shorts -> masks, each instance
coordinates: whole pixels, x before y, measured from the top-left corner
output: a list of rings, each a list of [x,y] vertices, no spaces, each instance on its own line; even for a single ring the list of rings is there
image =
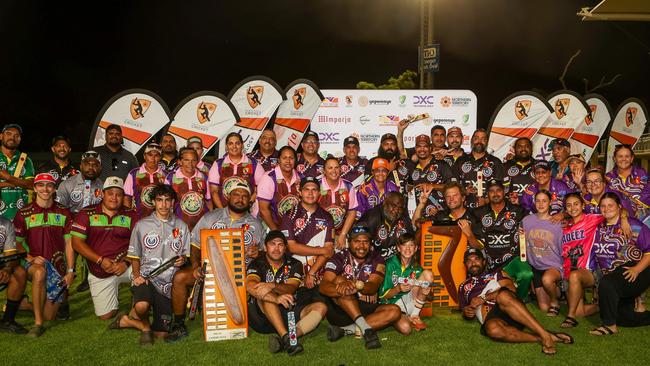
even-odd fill
[[[507,325],[511,326],[520,330],[523,330],[525,327],[510,317],[507,313],[500,309],[499,305],[495,304],[485,317],[485,318],[480,330],[481,334],[485,336],[488,336],[485,328],[485,324],[490,320],[494,319],[498,319],[502,320],[507,323]],[[501,291],[511,291],[506,289]]]
[[[304,287],[299,287],[296,293],[297,301],[298,304],[302,305],[303,308],[308,305],[317,302],[327,303],[325,297],[320,293],[319,288],[320,287],[316,286],[311,289]]]
[[[63,276],[59,273],[51,262],[46,260],[45,262],[46,276],[46,297],[49,301],[61,303],[63,302],[65,298],[64,294],[65,290],[63,288],[60,284],[63,280]],[[32,263],[26,261],[24,267],[27,271],[32,265]]]
[[[408,293],[403,295],[400,299],[397,300],[394,304],[400,307],[400,309],[403,314],[410,315],[414,313],[416,308],[415,303],[412,292],[408,292]]]
[[[354,319],[351,319],[349,315],[330,298],[328,297],[324,297],[326,301],[327,309],[327,319],[330,324],[341,327],[349,325],[354,323]],[[375,312],[376,310],[381,304],[377,303],[370,303],[358,300],[358,302],[360,311],[362,316],[367,316]]]
[[[540,288],[544,287],[543,286],[542,278],[545,272],[554,268],[549,268],[545,270],[541,270],[534,268],[536,267],[531,266],[532,271],[533,275],[533,285],[535,289]],[[561,275],[562,271],[562,270],[558,269],[556,269]]]
[[[159,292],[151,282],[150,283],[131,287],[131,291],[133,294],[133,303],[135,304],[143,301],[149,303],[153,310],[153,321],[151,324],[151,329],[156,332],[169,332],[172,318],[172,307],[171,300]]]
[[[268,320],[260,307],[257,299],[252,298],[253,302],[248,304],[248,321],[249,325],[256,333],[267,334],[277,333],[277,332],[273,325]],[[300,314],[302,310],[306,305],[299,301],[293,308],[295,320],[296,324],[300,319]],[[278,305],[279,307],[283,322],[288,329],[288,316],[289,309],[286,309],[283,305]]]
[[[131,283],[131,266],[128,266],[127,270],[121,276],[112,276],[105,278],[99,278],[90,273],[88,275],[88,282],[96,316],[102,316],[108,314],[113,311],[119,309],[119,285],[123,283]]]

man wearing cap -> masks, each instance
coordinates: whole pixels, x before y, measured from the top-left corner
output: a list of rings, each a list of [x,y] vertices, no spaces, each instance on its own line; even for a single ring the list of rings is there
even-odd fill
[[[519,231],[521,220],[528,214],[521,206],[512,204],[505,198],[504,187],[502,181],[490,180],[487,185],[489,204],[480,207],[472,211],[472,220],[460,220],[459,225],[463,233],[467,236],[469,245],[474,248],[485,250],[487,256],[488,270],[492,271],[501,269],[508,273],[514,280],[517,286],[517,294],[520,299],[525,299],[529,291],[533,275],[531,267],[520,259],[519,242]]]
[[[448,150],[444,151],[436,152],[434,154],[437,159],[446,161],[451,168],[455,164],[456,160],[462,156],[468,155],[462,147],[464,137],[462,131],[460,127],[453,126],[448,129],[447,134],[447,142]]]
[[[373,250],[379,253],[385,259],[396,253],[397,238],[405,233],[414,234],[413,226],[411,221],[405,208],[405,197],[401,194],[397,192],[389,192],[382,204],[368,211],[359,219],[358,224],[369,228],[372,241]]]
[[[265,129],[262,133],[259,139],[259,148],[248,155],[251,158],[256,159],[266,173],[272,170],[278,165],[279,157],[279,151],[276,150],[277,140],[275,132],[271,129]]]
[[[428,197],[422,211],[422,216],[425,218],[433,216],[438,211],[444,209],[445,205],[442,190],[445,183],[451,180],[452,176],[451,169],[447,163],[441,160],[435,159],[432,155],[431,144],[428,136],[423,134],[416,137],[416,141],[415,152],[417,160],[417,164],[411,173],[410,182],[414,187],[415,198],[418,203],[420,201],[420,197],[424,192]]]
[[[503,180],[504,175],[503,166],[500,160],[487,152],[488,133],[483,129],[477,129],[472,136],[471,141],[472,149],[471,153],[457,159],[453,169],[453,176],[459,180],[465,187],[468,194],[466,198],[466,203],[469,208],[475,208],[487,203],[487,189],[485,189],[486,182],[492,179]]]
[[[203,160],[204,150],[203,142],[201,138],[196,136],[191,136],[187,141],[187,147],[195,150],[199,158],[199,162],[197,164],[197,169],[207,176],[211,167],[210,163]]]
[[[160,145],[162,154],[161,157],[161,163],[163,167],[165,174],[172,172],[178,168],[178,164],[179,156],[178,152],[177,145],[174,135],[167,133],[162,136]]]
[[[319,141],[319,137],[317,133],[312,131],[310,131],[305,134],[301,143],[302,153],[298,154],[298,157],[296,165],[296,169],[302,178],[307,176],[316,178],[322,176],[324,168],[325,162],[323,158],[318,153],[320,145]]]
[[[55,180],[49,173],[39,173],[34,179],[34,188],[36,195],[35,201],[19,211],[14,218],[16,241],[28,250],[25,267],[27,271],[27,277],[32,283],[32,295],[35,324],[27,335],[35,338],[42,335],[45,330],[42,322],[54,319],[60,303],[66,298],[65,289],[69,287],[74,279],[74,253],[70,239],[70,231],[72,216],[69,210],[54,202],[55,186]]]
[[[28,205],[29,200],[28,191],[33,187],[34,169],[32,161],[25,153],[18,150],[21,141],[22,133],[22,128],[16,124],[8,124],[3,127],[0,144],[0,195],[1,199],[0,204],[0,216],[12,221],[17,211]]]
[[[352,226],[357,216],[356,209],[358,204],[356,191],[351,182],[340,178],[341,170],[338,158],[331,156],[326,159],[324,174],[320,184],[320,197],[318,204],[332,216],[334,224],[334,230],[336,237],[336,245],[338,249],[344,249],[346,245],[346,237],[347,233]]]
[[[397,145],[397,139],[395,135],[391,133],[386,133],[381,138],[377,156],[370,159],[366,165],[366,176],[372,172],[372,165],[375,159],[380,158],[386,159],[390,164],[391,168],[388,178],[399,187],[402,194],[406,194],[408,191],[408,186],[410,179],[410,175],[415,167],[415,163],[409,159],[400,159],[400,154]]]
[[[464,255],[464,261],[467,271],[467,278],[459,287],[460,308],[465,319],[470,320],[476,318],[481,324],[481,334],[501,342],[516,343],[540,343],[542,347],[542,352],[551,355],[556,353],[555,343],[559,342],[569,344],[573,343],[573,338],[565,333],[553,333],[545,330],[519,299],[514,294],[515,288],[510,278],[501,270],[486,271],[486,262],[480,249],[469,248]],[[524,327],[530,329],[532,333],[523,331]]]
[[[52,159],[42,164],[37,168],[37,172],[44,172],[48,173],[54,177],[56,182],[57,189],[61,182],[65,181],[66,179],[79,173],[79,169],[70,161],[70,151],[71,153],[70,141],[68,137],[59,135],[53,138],[51,149],[53,155]]]
[[[0,286],[7,286],[6,297],[7,298],[6,307],[2,318],[0,321],[0,332],[7,332],[17,334],[25,334],[29,331],[16,322],[15,318],[25,291],[26,283],[26,271],[20,264],[19,259],[5,263],[0,270]],[[24,252],[24,248],[16,246],[16,241],[15,230],[12,222],[0,216],[0,253],[3,257]]]
[[[139,166],[137,160],[133,154],[122,147],[123,139],[122,130],[120,126],[115,124],[111,124],[106,128],[105,137],[106,144],[92,148],[100,155],[101,167],[101,172],[100,177],[103,181],[110,176],[116,176],[125,179],[128,173],[133,169]]]
[[[339,162],[341,170],[341,178],[342,178],[352,183],[355,188],[360,186],[363,182],[366,174],[365,169],[368,160],[359,156],[360,147],[358,138],[354,136],[350,136],[345,139],[343,145],[344,157],[339,158]]]
[[[260,220],[250,214],[249,210],[252,204],[250,188],[245,180],[233,180],[224,189],[227,206],[207,212],[200,219],[191,232],[190,242],[191,246],[190,261],[191,265],[181,268],[173,277],[171,298],[174,317],[171,331],[166,338],[166,342],[175,342],[187,336],[188,332],[184,322],[189,287],[193,286],[196,279],[203,275],[200,273],[201,261],[201,234],[201,230],[239,228],[244,228],[245,262],[248,266],[257,256],[262,248],[262,241],[265,230]]]
[[[297,339],[316,329],[327,312],[327,306],[322,302],[312,302],[308,297],[302,296],[298,290],[303,281],[303,266],[299,261],[287,255],[287,241],[284,235],[279,230],[273,230],[268,233],[265,239],[265,255],[256,259],[247,269],[246,285],[247,291],[250,295],[248,309],[249,326],[258,333],[267,334],[271,333],[269,340],[269,351],[275,353],[285,350],[291,357],[304,349]],[[290,310],[294,313],[296,345],[291,345],[290,325],[288,321],[288,314]]]
[[[102,166],[99,153],[91,150],[81,155],[80,173],[66,180],[59,185],[56,196],[56,201],[74,213],[78,212],[85,207],[99,203],[102,198],[102,194],[103,180],[99,178]]]
[[[551,194],[551,199],[549,211],[551,215],[559,214],[557,220],[561,220],[564,212],[564,196],[569,193],[575,191],[567,186],[563,181],[551,177],[551,167],[549,162],[541,160],[536,162],[534,167],[535,183],[531,185],[522,193],[521,200],[521,206],[527,211],[532,213],[536,212],[534,200],[535,195],[541,190],[548,190]]]
[[[505,173],[504,180],[504,184],[509,201],[515,204],[521,204],[521,197],[531,184],[535,183],[534,173],[535,159],[532,158],[532,143],[530,139],[526,137],[519,137],[514,144],[514,158],[504,163],[504,169]]]
[[[551,169],[551,173],[552,177],[559,180],[563,180],[565,175],[570,174],[569,162],[568,158],[571,151],[571,147],[570,143],[567,139],[561,138],[555,138],[550,144],[552,151],[552,155],[553,159],[550,163]]]
[[[417,161],[416,152],[416,147],[410,148],[405,148],[404,143],[404,132],[410,124],[409,119],[404,119],[399,122],[397,137],[398,148],[401,153],[401,158],[406,159],[411,159],[415,162]],[[444,127],[440,125],[434,125],[430,131],[430,142],[432,142],[432,151],[441,152],[446,149],[445,143],[446,137],[446,131]]]
[[[108,177],[104,183],[102,199],[100,203],[83,208],[76,216],[71,229],[72,245],[77,252],[87,260],[89,270],[88,281],[94,307],[95,313],[100,319],[105,320],[113,318],[119,309],[118,296],[119,284],[130,283],[131,268],[129,262],[125,260],[132,230],[137,220],[135,210],[128,209],[123,206],[124,192],[122,179],[118,177]]]
[[[268,227],[272,230],[280,228],[280,217],[299,203],[300,177],[295,168],[297,155],[293,147],[285,146],[279,150],[279,165],[272,170],[264,174],[258,185],[257,200],[259,204],[259,215]]]
[[[355,226],[350,231],[348,241],[348,248],[339,252],[327,261],[320,287],[321,294],[325,296],[328,309],[327,318],[330,325],[327,332],[327,337],[330,342],[334,342],[347,334],[354,334],[357,327],[361,330],[365,343],[366,349],[374,349],[382,347],[376,332],[394,323],[399,331],[399,322],[409,322],[402,318],[400,308],[394,304],[380,304],[378,292],[384,279],[386,267],[384,259],[377,250],[371,250],[371,237],[370,230],[363,226]]]
[[[357,218],[359,218],[367,211],[382,204],[387,193],[394,192],[399,192],[399,188],[393,181],[388,179],[390,168],[389,162],[385,159],[381,158],[373,159],[372,168],[372,175],[370,179],[359,187],[357,193]]]
[[[213,207],[207,177],[196,168],[198,161],[198,156],[195,150],[188,148],[182,148],[179,154],[179,168],[167,175],[165,183],[170,185],[176,191],[178,199],[175,203],[175,214],[185,222],[191,230],[199,220],[203,214]]]
[[[145,217],[150,215],[154,209],[154,203],[150,199],[150,193],[156,185],[165,182],[165,174],[160,163],[161,157],[161,148],[159,144],[155,143],[149,143],[146,147],[144,153],[144,162],[139,168],[135,168],[129,172],[124,183],[124,206],[131,208],[135,208],[138,217]]]

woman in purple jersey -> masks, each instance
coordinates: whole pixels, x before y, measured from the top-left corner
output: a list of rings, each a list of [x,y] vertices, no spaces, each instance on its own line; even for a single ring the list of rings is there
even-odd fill
[[[650,186],[648,183],[648,175],[645,169],[633,165],[634,158],[635,156],[631,146],[626,144],[616,145],[614,152],[614,160],[615,166],[611,171],[606,174],[607,180],[607,188],[618,193],[623,195],[631,201],[633,211],[629,213],[631,217],[635,217],[650,226],[650,222],[646,222],[650,215]]]

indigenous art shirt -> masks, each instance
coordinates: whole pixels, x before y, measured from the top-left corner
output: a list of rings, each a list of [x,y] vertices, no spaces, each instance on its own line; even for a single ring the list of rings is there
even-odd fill
[[[211,164],[202,160],[198,162],[196,168],[198,170],[207,176],[208,176],[209,172],[211,168]]]
[[[0,216],[12,221],[17,212],[29,203],[28,191],[20,187],[2,187],[0,190]],[[16,150],[11,158],[7,157],[4,153],[0,153],[0,169],[6,170],[10,175],[14,176],[19,164],[22,159],[22,168],[17,178],[24,179],[32,179],[35,175],[34,167],[31,159],[25,155],[21,159],[21,152]],[[0,182],[5,182],[1,178]]]
[[[650,187],[648,184],[648,173],[642,168],[634,165],[630,174],[626,179],[620,176],[616,167],[613,170],[606,174],[607,186],[610,190],[617,192],[629,199],[632,205],[632,211],[630,215],[635,217],[643,222],[650,216]]]
[[[563,275],[567,280],[571,271],[579,269],[589,269],[593,268],[591,252],[598,226],[604,220],[603,216],[594,214],[583,214],[581,219],[578,223],[572,224],[568,224],[563,230],[562,244],[563,268]]]
[[[483,174],[483,193],[482,198],[487,198],[487,182],[492,179],[503,181],[504,175],[504,171],[503,166],[499,159],[487,153],[482,157],[476,160],[473,154],[468,154],[457,159],[455,164],[452,169],[454,177],[465,187],[471,186],[478,190],[477,176],[479,171]],[[478,195],[473,193],[467,195],[465,205],[470,208],[474,208],[478,207]]]
[[[55,186],[58,188],[61,183],[71,177],[79,174],[79,169],[73,164],[71,162],[66,165],[62,166],[53,160],[49,160],[38,167],[37,170],[38,173],[47,173],[51,175],[56,180]]]
[[[463,282],[459,285],[459,306],[461,310],[469,305],[473,298],[486,295],[490,292],[497,290],[500,286],[498,283],[504,279],[509,278],[500,270],[493,271],[488,271],[476,276],[470,276]],[[495,306],[496,302],[486,300],[482,307],[476,311],[479,322],[483,323],[485,318],[483,317]]]
[[[333,220],[334,230],[338,233],[342,227],[348,211],[356,210],[357,206],[358,206],[356,190],[350,182],[343,179],[339,179],[337,186],[331,188],[327,182],[327,179],[323,178],[320,185],[320,194],[319,205],[332,216]]]
[[[411,159],[402,159],[400,160],[395,160],[391,163],[393,168],[388,174],[388,181],[392,181],[399,188],[399,192],[405,195],[408,193],[408,189],[411,184],[411,174],[417,165]],[[372,169],[372,165],[375,158],[369,159],[365,167],[366,177],[366,182],[371,179]]]
[[[303,267],[301,263],[292,257],[284,256],[282,264],[276,268],[269,262],[265,256],[261,256],[253,261],[247,268],[247,279],[256,279],[263,283],[287,284],[291,281],[300,285],[303,279]],[[252,295],[250,298],[251,303],[256,303],[257,301]]]
[[[288,212],[299,203],[300,177],[296,171],[292,171],[292,176],[290,181],[286,181],[279,166],[263,175],[257,188],[257,199],[269,202],[273,219],[279,222],[279,218],[284,214]]]
[[[569,188],[565,183],[552,177],[549,184],[549,192],[551,193],[550,214],[553,215],[564,211],[564,199],[565,195],[571,192],[574,192],[574,189]],[[535,194],[540,191],[538,183],[534,183],[528,187],[528,189],[524,191],[520,198],[521,206],[525,208],[528,212],[535,213],[536,209],[534,201]]]
[[[396,246],[398,238],[405,233],[414,234],[412,223],[406,212],[394,222],[389,222],[383,212],[382,206],[377,206],[364,214],[359,220],[359,225],[365,226],[370,229],[373,249],[380,254],[383,258],[387,258],[397,253]]]
[[[470,212],[467,208],[464,213],[456,220],[449,209],[444,210],[440,211],[430,220],[434,223],[443,223],[447,222],[451,225],[456,225],[458,220],[463,220],[461,219],[467,220],[471,222],[473,218]]]
[[[35,257],[40,256],[51,263],[60,275],[64,275],[66,272],[65,257],[66,239],[70,237],[70,231],[72,219],[72,215],[69,210],[58,204],[54,203],[51,207],[47,208],[40,207],[35,202],[18,211],[14,219],[14,225],[16,241],[26,247],[30,255]]]
[[[583,212],[593,214],[600,214],[599,200],[595,199],[592,194],[588,193],[584,195],[585,206]],[[634,212],[633,204],[628,198],[619,192],[609,190],[607,187],[603,193],[611,192],[615,194],[619,197],[622,207],[626,209],[628,213]]]
[[[82,174],[78,174],[61,183],[58,187],[55,200],[65,207],[69,208],[71,212],[76,213],[85,207],[86,207],[100,203],[103,197],[103,181],[99,178],[92,180],[88,180],[83,178]]]
[[[325,272],[331,272],[337,275],[342,275],[346,280],[367,282],[372,274],[376,274],[384,278],[386,269],[385,261],[377,251],[370,251],[364,260],[356,259],[347,248],[332,256],[325,265]],[[357,292],[357,298],[361,301],[372,303],[378,302],[378,294],[367,295]]]
[[[183,174],[181,169],[178,170],[167,175],[166,184],[169,184],[177,194],[178,198],[174,208],[175,214],[187,224],[191,230],[203,214],[208,211],[207,201],[211,199],[210,191],[208,187],[206,176],[197,169],[191,177],[187,177]]]
[[[160,219],[154,213],[137,222],[130,237],[128,252],[128,258],[139,259],[141,275],[146,277],[159,266],[171,258],[178,256],[188,257],[190,253],[190,233],[187,225],[179,218],[173,215],[167,220]],[[172,279],[179,267],[172,266],[155,277],[147,279],[153,284],[157,291],[166,297],[171,298]]]
[[[298,159],[296,165],[296,170],[300,175],[302,177],[309,177],[318,178],[323,175],[325,160],[321,157],[319,155],[315,163],[308,163],[302,154],[298,154]]]
[[[97,254],[103,257],[107,260],[119,261],[125,258],[128,250],[131,232],[137,220],[136,211],[122,207],[117,214],[111,217],[104,213],[100,203],[83,209],[76,216],[71,228],[71,235],[82,239]],[[106,278],[114,275],[104,271],[101,266],[89,260],[87,263],[90,272],[96,277],[101,278]]]
[[[264,156],[260,150],[257,150],[252,153],[248,154],[249,158],[257,160],[260,166],[263,168],[264,172],[268,172],[274,169],[278,166],[279,160],[279,151],[275,149],[272,154],[268,156]]]
[[[227,202],[223,192],[224,187],[226,186],[232,177],[240,178],[246,181],[251,189],[251,192],[254,192],[254,188],[261,179],[264,174],[264,170],[254,159],[250,159],[247,155],[243,155],[238,163],[233,163],[228,155],[217,160],[212,166],[209,173],[208,178],[210,185],[215,185],[219,187],[219,197],[222,203]]]
[[[391,192],[398,192],[399,188],[395,183],[390,180],[386,180],[384,189],[381,193],[373,177],[367,182],[362,184],[357,191],[357,218],[360,218],[363,214],[369,210],[382,204],[384,200],[385,195]]]
[[[138,217],[145,217],[154,212],[154,203],[149,196],[157,184],[165,184],[165,175],[160,165],[155,172],[151,173],[147,172],[144,163],[143,165],[130,171],[124,183],[124,194],[129,197],[131,197]]]
[[[418,185],[431,184],[444,184],[450,181],[452,177],[452,172],[448,164],[441,160],[432,159],[426,166],[422,167],[419,163],[414,169],[411,174],[411,183],[415,186],[414,190],[415,196],[415,201],[419,202],[420,197],[422,190]],[[435,210],[441,210],[447,207],[444,200],[444,196],[442,190],[432,190],[422,213],[422,217],[429,217],[433,216]]]
[[[624,236],[621,227],[620,216],[618,222],[613,225],[608,225],[605,220],[599,224],[597,229],[595,238],[591,253],[593,259],[592,270],[597,266],[605,274],[612,272],[621,265],[629,265],[638,263],[645,254],[650,253],[650,229],[640,221],[634,218],[627,218],[632,229],[632,237],[628,239]]]
[[[395,287],[399,284],[398,280],[400,277],[405,278],[418,279],[424,269],[420,265],[414,256],[408,266],[404,266],[398,254],[392,256],[386,260],[386,273],[381,287],[380,288],[379,292],[382,303],[394,304],[410,292],[398,292],[393,298],[385,299],[386,294],[394,287]]]
[[[488,264],[487,267],[490,271],[504,266],[513,258],[519,255],[519,235],[518,230],[521,221],[527,214],[521,206],[512,204],[504,198],[505,204],[504,208],[498,213],[493,210],[490,204],[482,206],[473,211],[472,230],[477,240],[484,245],[486,255]]]
[[[528,263],[535,269],[542,271],[553,268],[557,269],[562,274],[563,261],[562,254],[562,237],[563,233],[561,223],[554,224],[549,220],[542,220],[535,214],[531,214],[522,219],[522,225],[525,233],[527,258]]]
[[[110,176],[116,176],[125,179],[128,173],[133,169],[138,167],[139,163],[133,154],[121,147],[115,152],[112,151],[105,145],[94,147],[94,151],[98,152],[101,158],[101,162],[102,170],[99,178],[103,181]]]
[[[458,159],[468,156],[469,154],[464,151],[463,151],[461,155],[457,157],[456,157],[452,154],[445,155],[443,159],[452,169]]]
[[[10,254],[14,254],[17,250],[16,243],[16,239],[14,226],[12,222],[5,218],[0,216],[0,253],[5,255]]]
[[[172,158],[173,159],[168,160],[161,156],[160,164],[165,175],[167,175],[172,172],[173,172],[178,169],[179,165],[178,166],[179,157],[178,155]],[[197,164],[197,168],[198,170],[198,166]]]
[[[341,178],[346,180],[352,183],[355,188],[360,186],[363,182],[366,174],[366,165],[368,161],[367,159],[360,157],[357,158],[357,163],[354,165],[350,164],[344,155],[343,157],[339,158],[339,162],[341,170]]]
[[[506,194],[513,192],[516,193],[519,198],[519,204],[522,204],[521,198],[524,192],[532,185],[536,183],[534,176],[534,166],[537,161],[532,159],[527,163],[523,163],[513,159],[508,161],[503,165],[504,173],[504,177],[503,181]]]
[[[570,168],[568,164],[566,166],[562,172],[560,174],[560,166],[556,161],[552,160],[549,164],[551,168],[551,176],[553,179],[557,179],[564,180],[566,176],[570,174]]]

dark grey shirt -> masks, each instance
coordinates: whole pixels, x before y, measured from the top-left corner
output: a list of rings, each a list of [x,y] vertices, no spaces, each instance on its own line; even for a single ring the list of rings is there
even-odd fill
[[[139,167],[138,161],[133,154],[121,147],[117,152],[113,152],[105,145],[94,147],[94,150],[100,154],[102,169],[100,177],[104,182],[108,176],[117,176],[124,180],[130,171],[134,168]]]

